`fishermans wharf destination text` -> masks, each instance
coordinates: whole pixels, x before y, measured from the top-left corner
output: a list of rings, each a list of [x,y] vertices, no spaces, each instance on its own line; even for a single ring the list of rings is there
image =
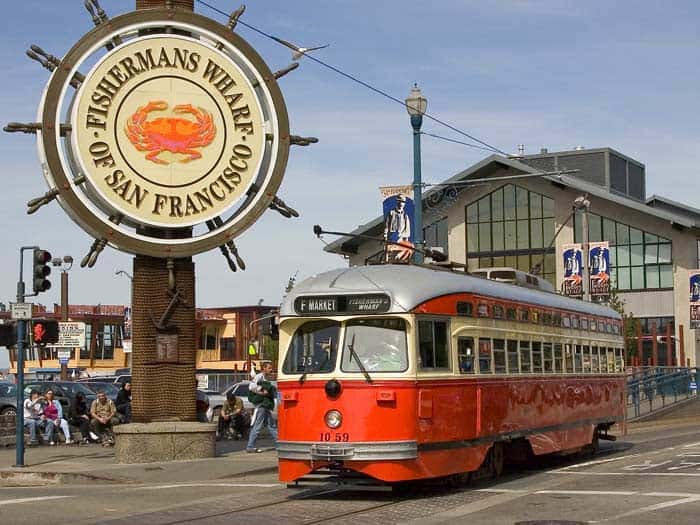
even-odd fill
[[[190,217],[225,206],[231,194],[240,195],[239,186],[249,181],[256,162],[255,152],[247,138],[255,135],[254,115],[258,114],[257,101],[253,101],[253,111],[249,105],[250,89],[247,85],[243,90],[236,79],[242,75],[229,72],[233,65],[221,56],[221,61],[183,46],[171,45],[147,47],[108,58],[100,78],[91,79],[84,95],[79,116],[83,130],[82,137],[90,137],[86,153],[90,155],[89,161],[97,168],[104,183],[125,203],[145,214],[175,219]],[[138,174],[121,164],[120,156],[112,151],[119,138],[110,136],[110,132],[122,133],[123,129],[113,124],[124,93],[128,97],[131,89],[141,84],[144,78],[153,79],[162,75],[179,77],[195,83],[208,93],[220,95],[215,98],[224,117],[224,124],[228,123],[226,151],[212,173],[195,184],[186,187],[187,192],[178,191],[168,192],[166,187],[145,183]]]

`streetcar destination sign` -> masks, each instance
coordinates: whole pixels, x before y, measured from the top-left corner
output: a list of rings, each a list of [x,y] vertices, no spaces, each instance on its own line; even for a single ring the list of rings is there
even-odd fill
[[[343,295],[333,296],[305,296],[299,297],[295,300],[294,307],[296,312],[301,315],[328,314],[371,313],[384,313],[389,311],[391,303],[390,298],[385,294],[366,294],[362,295],[353,295],[347,296]]]

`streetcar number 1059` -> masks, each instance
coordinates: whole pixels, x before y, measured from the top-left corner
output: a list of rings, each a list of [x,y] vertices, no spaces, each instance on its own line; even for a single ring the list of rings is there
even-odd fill
[[[322,432],[319,439],[323,442],[349,442],[349,433],[340,433]]]

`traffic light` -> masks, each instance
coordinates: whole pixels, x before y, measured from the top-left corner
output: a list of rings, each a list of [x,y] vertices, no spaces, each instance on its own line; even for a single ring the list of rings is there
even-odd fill
[[[17,342],[16,325],[13,323],[9,323],[5,324],[0,324],[0,346],[11,347],[15,346]]]
[[[33,254],[33,289],[34,293],[44,292],[51,288],[51,282],[46,277],[51,274],[51,269],[48,265],[52,258],[50,253],[48,251],[39,249],[34,249]]]
[[[57,320],[35,319],[32,324],[32,340],[36,345],[49,344],[54,344],[58,342],[59,338],[59,324]]]

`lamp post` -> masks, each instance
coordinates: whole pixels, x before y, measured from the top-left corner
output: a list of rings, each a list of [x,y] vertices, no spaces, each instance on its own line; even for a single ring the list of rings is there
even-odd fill
[[[132,360],[132,354],[133,350],[131,346],[131,321],[133,313],[133,275],[126,271],[121,269],[115,269],[115,275],[122,275],[129,279],[130,283],[130,300],[128,322],[126,313],[124,317],[123,345],[124,357],[124,366],[131,368]]]
[[[424,114],[427,108],[427,100],[415,83],[411,91],[405,102],[413,130],[414,172],[413,190],[414,212],[414,242],[417,248],[423,248],[422,197],[421,164],[420,135],[420,131]],[[416,263],[423,263],[423,254],[418,251],[414,253],[414,259]]]
[[[583,301],[590,301],[590,280],[589,257],[589,242],[588,211],[589,213],[591,203],[587,195],[576,197],[573,203],[574,209],[581,212],[582,222],[582,238],[583,280]]]
[[[68,280],[68,272],[71,268],[73,263],[73,259],[71,255],[66,255],[62,258],[55,258],[51,260],[52,266],[61,268],[61,321],[66,322],[69,318]],[[65,382],[68,378],[68,372],[67,367],[68,363],[59,359],[60,363],[60,379]]]

